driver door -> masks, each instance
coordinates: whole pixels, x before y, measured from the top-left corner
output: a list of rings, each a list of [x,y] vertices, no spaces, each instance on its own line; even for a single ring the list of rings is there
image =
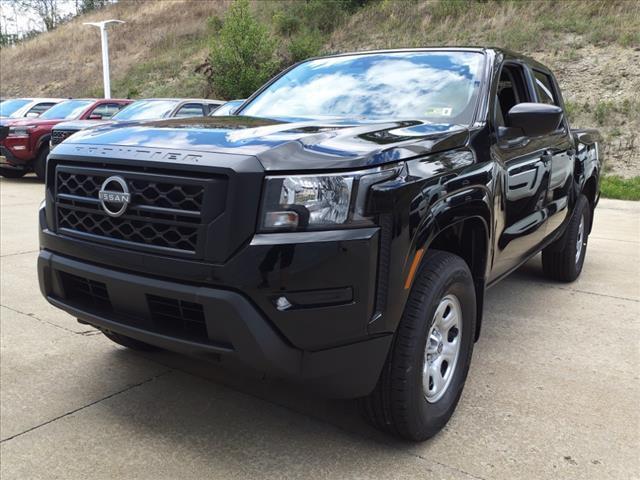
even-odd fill
[[[527,68],[522,64],[515,62],[508,62],[503,65],[496,90],[493,117],[496,141],[492,148],[492,154],[501,168],[498,176],[502,192],[498,200],[502,215],[497,215],[492,280],[497,278],[517,267],[533,253],[544,239],[546,230],[547,212],[545,206],[549,183],[551,158],[546,151],[544,139],[527,138],[517,134],[508,124],[507,113],[515,104],[535,101],[535,95],[531,88]]]

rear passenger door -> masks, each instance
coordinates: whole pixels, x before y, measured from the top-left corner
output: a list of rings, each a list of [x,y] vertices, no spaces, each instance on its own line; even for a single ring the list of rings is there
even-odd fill
[[[547,235],[550,235],[560,227],[568,215],[571,189],[573,184],[573,175],[575,155],[574,147],[567,118],[564,119],[557,131],[546,137],[547,145],[546,155],[550,158],[550,174],[547,197],[545,206],[548,218],[546,230]],[[535,89],[537,102],[555,105],[564,108],[559,88],[552,74],[547,70],[537,67],[532,67],[531,74]]]

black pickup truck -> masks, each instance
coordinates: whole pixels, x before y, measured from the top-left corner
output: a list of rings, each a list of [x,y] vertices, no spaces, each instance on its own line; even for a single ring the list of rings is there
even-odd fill
[[[376,427],[416,441],[432,436],[445,425],[458,403],[481,327],[485,290],[541,251],[543,271],[556,281],[571,282],[581,273],[599,191],[598,132],[570,129],[559,87],[552,73],[537,61],[503,50],[488,48],[439,48],[364,52],[311,59],[286,70],[247,99],[234,116],[166,120],[82,131],[55,147],[47,163],[46,199],[40,210],[40,252],[38,270],[41,290],[47,301],[100,330],[113,341],[134,349],[165,348],[211,361],[240,362],[266,374],[291,379],[333,397],[358,398],[364,414]]]

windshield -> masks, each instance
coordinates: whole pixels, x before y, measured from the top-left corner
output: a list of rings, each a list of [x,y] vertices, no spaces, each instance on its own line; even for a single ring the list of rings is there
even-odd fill
[[[40,118],[45,119],[76,119],[82,114],[87,107],[94,103],[92,100],[68,100],[70,101],[65,101],[53,106],[40,115]]]
[[[0,103],[0,116],[9,116],[15,112],[22,107],[30,103],[30,100],[24,99],[15,99],[11,100],[6,100]]]
[[[209,115],[212,116],[227,116],[232,115],[239,106],[243,104],[245,100],[234,100],[226,103],[219,107]]]
[[[242,115],[265,117],[289,117],[300,118],[337,117],[382,119],[397,118],[418,118],[450,123],[471,123],[473,117],[480,81],[480,71],[484,58],[483,54],[475,52],[411,51],[399,52],[349,55],[312,60],[301,64],[279,78],[242,109]]]
[[[178,101],[166,100],[151,100],[147,101],[137,101],[124,108],[112,117],[112,120],[149,120],[162,118],[169,114],[175,107],[178,103]]]

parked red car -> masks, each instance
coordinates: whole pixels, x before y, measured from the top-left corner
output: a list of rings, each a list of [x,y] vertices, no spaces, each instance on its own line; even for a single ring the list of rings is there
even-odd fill
[[[49,144],[52,128],[60,122],[74,119],[91,120],[105,120],[133,101],[126,99],[74,99],[62,102],[52,107],[37,118],[19,119],[5,122],[0,131],[0,175],[9,178],[18,178],[33,170],[42,181],[45,176],[46,161],[49,151]]]

